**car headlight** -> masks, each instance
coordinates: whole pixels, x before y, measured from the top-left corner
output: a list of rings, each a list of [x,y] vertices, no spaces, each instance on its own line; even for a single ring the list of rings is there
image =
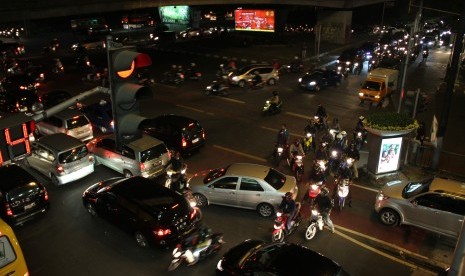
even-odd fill
[[[348,61],[344,64],[349,65],[350,65],[350,61]]]
[[[363,96],[365,95],[361,92],[360,91],[359,96]]]
[[[342,70],[342,67],[340,66],[337,67],[338,70]]]
[[[239,79],[239,77],[235,76],[233,77],[232,78],[233,81],[238,81]]]
[[[314,81],[312,81],[309,83],[311,86],[315,86],[316,84],[316,82]]]
[[[213,87],[210,86],[207,86],[206,89],[209,90]]]

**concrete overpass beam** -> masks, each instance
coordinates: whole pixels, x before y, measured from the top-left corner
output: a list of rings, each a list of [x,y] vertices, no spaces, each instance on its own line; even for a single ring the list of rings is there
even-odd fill
[[[352,15],[352,11],[327,11],[323,10],[318,12],[317,19],[317,25],[321,25],[321,41],[323,41],[340,44],[346,44],[350,42],[351,29]]]

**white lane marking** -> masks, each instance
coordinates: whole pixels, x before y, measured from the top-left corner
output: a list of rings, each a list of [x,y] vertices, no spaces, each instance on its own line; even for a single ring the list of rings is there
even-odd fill
[[[372,188],[368,187],[355,184],[352,184],[353,186],[363,189],[371,191],[377,193],[381,190],[380,189]]]
[[[210,115],[214,115],[214,113],[205,111],[200,109],[195,108],[183,105],[177,105],[175,106],[183,108],[194,111],[201,113],[204,113]]]
[[[238,100],[225,97],[220,97],[220,99],[227,101],[238,103],[242,104],[246,104],[244,103],[246,102]]]
[[[213,145],[213,147],[229,152],[239,155],[247,157],[258,161],[264,162],[268,161],[266,159],[252,155],[245,153],[232,149],[225,147],[217,145]]]
[[[265,126],[261,126],[261,128],[267,130],[272,131],[277,133],[278,131],[278,129],[266,127]],[[289,132],[290,135],[293,136],[302,138],[305,136],[301,134],[296,134],[296,133]]]
[[[306,119],[308,120],[313,118],[313,116],[308,116],[296,113],[290,112],[284,112],[287,114],[291,116],[293,116]]]

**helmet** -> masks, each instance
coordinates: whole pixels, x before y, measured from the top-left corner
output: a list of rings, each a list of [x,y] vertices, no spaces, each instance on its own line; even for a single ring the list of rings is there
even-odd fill
[[[338,134],[337,134],[336,138],[339,140],[343,138],[342,134],[340,133]]]
[[[321,193],[323,196],[327,196],[329,194],[329,190],[325,187],[321,189]]]
[[[279,92],[277,91],[273,91],[273,95],[275,96],[279,95]]]
[[[345,131],[343,131],[339,134],[343,136],[342,137],[346,136],[347,134],[347,132]]]
[[[293,193],[291,192],[286,192],[284,196],[285,199],[290,200],[293,198]]]
[[[297,147],[299,145],[300,141],[300,139],[295,139],[294,143]]]
[[[364,116],[360,116],[359,119],[360,120],[362,121],[366,118]]]

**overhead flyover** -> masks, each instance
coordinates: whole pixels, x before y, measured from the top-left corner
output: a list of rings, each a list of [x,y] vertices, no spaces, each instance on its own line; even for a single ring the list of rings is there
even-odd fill
[[[71,16],[83,14],[91,14],[124,10],[131,10],[164,6],[188,5],[190,6],[213,5],[247,5],[251,4],[256,5],[290,5],[313,6],[341,9],[349,9],[386,2],[382,0],[283,0],[262,0],[258,1],[254,0],[156,0],[152,1],[142,0],[82,0],[78,1],[74,0],[48,0],[44,1],[34,0],[17,0],[13,1],[3,1],[0,11],[0,22],[6,22],[38,19],[58,17]]]

